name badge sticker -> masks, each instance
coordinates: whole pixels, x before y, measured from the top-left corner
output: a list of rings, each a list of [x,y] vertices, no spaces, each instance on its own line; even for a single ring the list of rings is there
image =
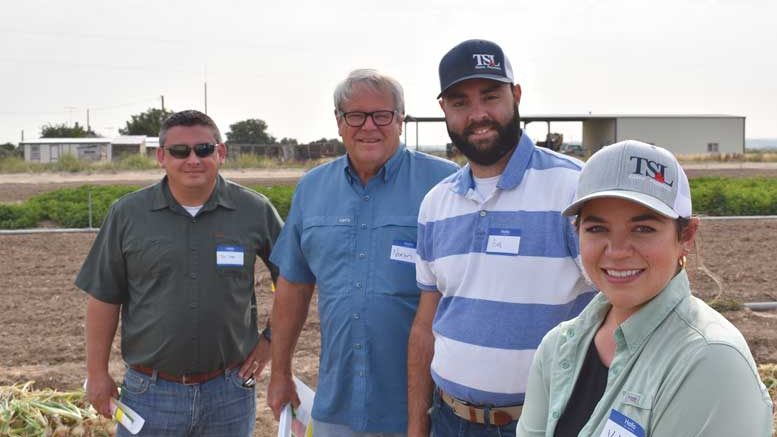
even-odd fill
[[[416,243],[411,241],[401,240],[394,240],[390,252],[390,259],[394,261],[415,264],[417,254],[416,251]]]
[[[645,432],[640,424],[614,409],[612,409],[609,417],[601,434],[600,437],[645,437]]]
[[[244,264],[244,249],[240,246],[218,245],[216,249],[216,258],[217,266],[222,267],[235,267],[233,266],[242,267]]]
[[[489,254],[503,255],[518,256],[520,245],[521,233],[519,229],[507,229],[491,228],[489,229],[486,253]]]

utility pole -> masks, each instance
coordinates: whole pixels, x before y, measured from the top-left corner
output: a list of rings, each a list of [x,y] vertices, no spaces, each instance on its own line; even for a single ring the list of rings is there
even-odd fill
[[[204,113],[207,114],[208,112],[207,105],[208,107],[207,94],[207,82],[204,82]]]
[[[22,129],[21,132],[21,140],[23,143],[24,139],[24,129]]]
[[[90,110],[88,107],[86,110],[86,120],[87,132],[88,134],[91,130],[90,125]]]
[[[164,99],[164,95],[160,95],[161,103],[161,109],[164,114],[165,111],[165,106]]]

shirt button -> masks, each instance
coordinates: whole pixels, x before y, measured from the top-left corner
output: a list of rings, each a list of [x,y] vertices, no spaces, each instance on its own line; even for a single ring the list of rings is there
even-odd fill
[[[479,215],[482,217],[486,216],[487,214],[487,212],[485,211],[480,211]]]
[[[366,258],[366,254],[362,252],[358,254],[358,258],[362,259]]]
[[[358,374],[358,376],[363,377],[365,376],[365,372],[363,371],[359,371]]]
[[[194,309],[198,307],[198,303],[196,302],[191,302],[189,305],[190,308]]]
[[[355,284],[357,288],[361,288],[362,287],[362,283],[359,281],[357,281],[356,284]]]
[[[367,229],[367,224],[362,223],[361,226],[360,224],[361,229]]]
[[[354,343],[354,348],[358,350],[362,348],[362,345],[360,343],[356,343],[355,345]]]
[[[195,279],[197,278],[197,274],[198,273],[192,272],[189,274],[190,278]]]
[[[568,361],[562,361],[561,364],[561,368],[567,370],[565,369],[569,369],[570,365]]]
[[[552,414],[553,419],[557,419],[559,418],[559,414],[558,411],[553,411]]]
[[[363,195],[363,199],[364,201],[368,201],[370,200],[370,196],[369,195],[365,195],[364,197]]]
[[[357,321],[360,317],[360,314],[359,313],[355,313],[352,315],[353,319],[357,319]]]
[[[567,332],[567,336],[570,338],[574,338],[575,334],[574,330],[573,329],[569,329]]]

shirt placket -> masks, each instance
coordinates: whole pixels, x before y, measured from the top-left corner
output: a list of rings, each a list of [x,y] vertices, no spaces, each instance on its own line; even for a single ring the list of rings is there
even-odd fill
[[[201,324],[199,283],[200,285],[200,279],[198,273],[200,270],[200,250],[197,244],[196,234],[199,218],[189,216],[186,225],[186,246],[188,254],[188,259],[186,277],[187,286],[186,303],[187,311],[190,315],[189,320],[190,325],[187,334],[190,337],[186,341],[190,343],[190,354],[191,358],[190,363],[184,374],[194,373],[194,369],[200,369],[200,359],[201,355],[200,350],[199,331]]]
[[[371,247],[375,230],[373,212],[373,205],[375,201],[370,186],[364,187],[359,185],[357,191],[360,198],[356,210],[356,242],[352,260],[355,272],[352,297],[351,301],[352,315],[351,344],[353,360],[352,373],[354,377],[352,400],[352,409],[359,417],[362,422],[362,428],[366,426],[367,418],[366,406],[367,402],[367,378],[369,373],[367,344],[368,340],[366,327],[367,319],[368,298],[371,284],[369,276],[369,267],[371,263]]]

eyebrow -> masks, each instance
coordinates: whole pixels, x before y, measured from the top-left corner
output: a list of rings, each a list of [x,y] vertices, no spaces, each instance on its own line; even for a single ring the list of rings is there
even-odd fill
[[[452,90],[443,95],[443,99],[458,99],[467,97],[465,93],[459,92]],[[501,83],[496,83],[480,91],[479,94],[483,95],[495,92],[497,92],[502,85],[505,85]]]
[[[631,222],[654,221],[662,221],[661,217],[655,214],[647,213],[648,214],[643,214],[632,217],[629,221]],[[582,218],[581,223],[589,222],[600,223],[606,223],[605,219],[601,217],[593,215],[589,215]]]

